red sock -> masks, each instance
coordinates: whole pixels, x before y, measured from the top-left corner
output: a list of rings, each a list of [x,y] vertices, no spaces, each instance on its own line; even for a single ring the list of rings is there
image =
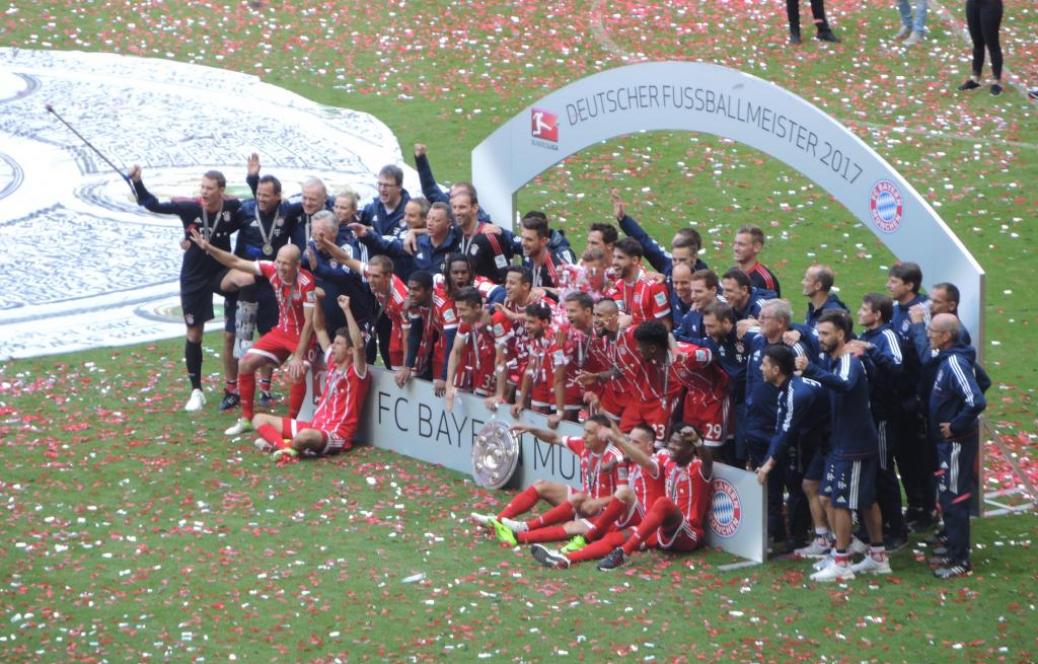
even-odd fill
[[[572,520],[574,516],[574,512],[573,505],[567,500],[551,509],[539,516],[525,522],[529,530],[534,530],[547,526],[566,522]]]
[[[530,510],[541,498],[534,487],[530,486],[520,493],[507,505],[503,511],[498,514],[498,519],[509,518],[513,518]]]
[[[242,417],[251,421],[254,415],[255,373],[251,373],[241,372],[238,377],[238,387],[241,399]]]
[[[640,545],[659,529],[666,517],[673,511],[679,511],[676,506],[668,497],[660,497],[654,503],[632,536],[623,545],[624,552],[629,555],[635,551]]]
[[[298,415],[306,395],[306,382],[304,380],[292,384],[290,388],[289,417],[295,419]]]
[[[519,544],[528,544],[544,542],[553,542],[565,540],[571,538],[564,526],[549,526],[523,532],[516,534],[516,539]]]
[[[270,443],[279,449],[287,447],[286,446],[280,431],[271,424],[263,424],[257,429],[257,433],[266,441]]]
[[[619,531],[612,531],[607,533],[599,539],[589,544],[583,548],[575,552],[565,554],[568,559],[572,562],[580,562],[602,558],[609,554],[612,550],[624,543],[625,539],[624,533]]]
[[[626,512],[628,505],[614,496],[600,515],[596,517],[590,530],[584,536],[587,541],[590,542],[601,537],[616,521],[621,516]]]

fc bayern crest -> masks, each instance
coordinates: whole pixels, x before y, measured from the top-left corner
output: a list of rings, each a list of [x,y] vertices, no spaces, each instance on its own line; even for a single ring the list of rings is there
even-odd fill
[[[709,523],[712,531],[721,537],[728,538],[734,536],[738,531],[741,525],[742,511],[741,500],[738,492],[732,483],[722,478],[715,478],[712,482],[713,495],[711,509],[709,515]]]
[[[885,233],[894,233],[899,227],[902,219],[903,209],[903,198],[897,185],[889,180],[879,180],[873,186],[870,193],[870,210],[873,223],[881,231]]]

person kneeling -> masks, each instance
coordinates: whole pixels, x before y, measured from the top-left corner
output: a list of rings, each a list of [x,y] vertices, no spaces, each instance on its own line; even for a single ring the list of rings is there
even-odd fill
[[[314,326],[318,341],[325,354],[327,373],[324,389],[312,420],[307,422],[287,417],[259,414],[254,417],[252,423],[261,437],[255,441],[258,449],[272,453],[275,460],[287,457],[331,455],[350,448],[358,425],[360,413],[371,382],[371,377],[366,364],[363,335],[350,309],[350,297],[340,295],[337,300],[347,319],[347,327],[338,329],[333,340],[329,337],[320,307],[315,307]]]

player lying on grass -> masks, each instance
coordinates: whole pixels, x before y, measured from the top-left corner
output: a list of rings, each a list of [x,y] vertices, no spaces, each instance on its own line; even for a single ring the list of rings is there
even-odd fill
[[[314,308],[313,322],[318,342],[325,352],[326,374],[325,385],[317,408],[310,422],[258,413],[251,422],[262,438],[256,439],[256,446],[263,451],[273,452],[274,458],[331,455],[350,448],[371,381],[365,358],[363,335],[351,310],[349,296],[339,296],[337,301],[347,320],[347,327],[338,329],[333,339],[329,337],[320,305]],[[319,291],[318,298],[324,297]]]
[[[567,567],[573,562],[606,556],[597,564],[600,570],[613,569],[626,563],[635,550],[653,547],[673,551],[691,552],[702,546],[705,538],[704,524],[712,496],[710,480],[712,473],[712,455],[709,447],[705,447],[699,433],[691,426],[679,423],[667,443],[671,458],[665,468],[665,494],[657,498],[636,528],[627,532],[613,531],[578,551],[564,554],[536,544],[532,551],[535,558],[545,566],[558,568]]]
[[[473,513],[472,517],[476,522],[493,528],[499,540],[512,544],[539,541],[553,541],[565,539],[581,532],[581,528],[570,523],[568,531],[563,526],[538,536],[532,535],[533,531],[597,515],[610,500],[617,488],[627,483],[627,464],[620,451],[597,433],[601,428],[609,430],[610,422],[604,415],[594,415],[584,423],[584,436],[580,438],[563,436],[553,431],[517,423],[511,430],[521,433],[529,432],[542,441],[569,448],[580,460],[582,491],[558,482],[539,480],[516,496],[498,516]],[[519,521],[514,518],[530,511],[541,499],[554,506],[543,514],[527,521]],[[534,539],[538,537],[550,535],[550,539]]]

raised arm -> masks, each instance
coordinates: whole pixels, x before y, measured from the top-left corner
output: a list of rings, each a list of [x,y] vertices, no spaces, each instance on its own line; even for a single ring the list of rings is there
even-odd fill
[[[631,217],[626,212],[624,203],[617,189],[613,189],[610,193],[614,214],[622,231],[628,236],[636,240],[642,245],[645,257],[652,267],[659,272],[666,273],[672,266],[671,259],[665,250]]]
[[[625,456],[633,462],[642,467],[648,469],[655,465],[655,461],[648,455],[638,447],[630,443],[629,439],[619,429],[614,422],[612,428],[608,430],[603,427],[599,429],[600,432],[605,431],[608,439],[612,443],[623,452]]]
[[[257,262],[244,259],[210,244],[196,228],[190,228],[190,239],[206,253],[213,257],[216,261],[227,267],[258,276],[262,275]]]
[[[361,328],[357,322],[350,306],[350,296],[340,295],[337,301],[345,316],[352,346],[353,360],[356,373],[362,378],[366,375],[367,367],[364,338]]]
[[[564,438],[556,432],[551,430],[538,428],[531,425],[523,424],[515,424],[511,426],[511,431],[519,433],[529,433],[544,442],[557,445],[564,445]]]

